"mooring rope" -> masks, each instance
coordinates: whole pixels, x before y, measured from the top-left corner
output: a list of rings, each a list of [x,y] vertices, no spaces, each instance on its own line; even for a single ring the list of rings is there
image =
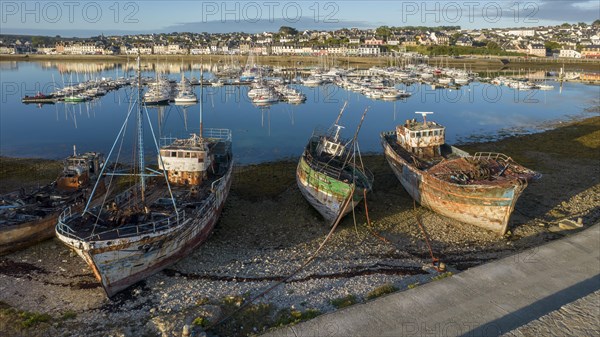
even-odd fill
[[[225,317],[205,329],[209,330],[225,322],[257,300],[274,290],[275,288],[284,283],[296,275],[309,265],[318,255],[329,240],[343,217],[345,212],[353,198],[355,187],[353,186],[348,198],[344,202],[329,232],[325,238],[314,253],[299,267],[290,274],[267,289],[245,302],[237,309]]]

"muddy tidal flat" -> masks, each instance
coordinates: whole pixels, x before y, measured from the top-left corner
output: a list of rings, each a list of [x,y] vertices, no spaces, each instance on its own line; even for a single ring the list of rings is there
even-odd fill
[[[594,111],[594,117],[571,123],[564,123],[553,130],[486,143],[469,144],[461,147],[469,152],[482,151],[504,152],[521,164],[544,174],[541,180],[530,185],[519,200],[511,219],[510,232],[502,237],[478,228],[460,224],[415,205],[395,177],[381,154],[365,155],[365,164],[375,175],[374,190],[367,198],[370,227],[366,219],[366,207],[362,205],[344,219],[316,259],[306,268],[267,294],[246,305],[247,301],[284,279],[312,255],[329,231],[329,226],[303,198],[295,184],[295,162],[275,162],[237,168],[230,196],[216,230],[207,242],[185,259],[110,299],[106,298],[101,287],[86,264],[55,239],[0,258],[0,330],[3,336],[180,336],[184,323],[215,336],[243,336],[259,334],[275,327],[291,324],[395,291],[407,291],[424,283],[451,276],[464,270],[509,255],[535,262],[535,254],[519,255],[520,251],[551,241],[598,223],[600,218],[600,118]],[[15,186],[15,164],[24,165],[20,160],[0,157],[0,185],[4,191]],[[49,165],[38,165],[31,170],[37,179],[21,178],[24,184],[36,184],[53,176]],[[432,267],[432,260],[417,219],[421,220],[431,242],[433,254],[447,266],[442,274]],[[582,227],[573,226],[568,220],[581,223]]]

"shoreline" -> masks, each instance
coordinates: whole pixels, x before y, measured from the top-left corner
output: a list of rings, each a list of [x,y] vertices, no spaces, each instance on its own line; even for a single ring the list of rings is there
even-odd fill
[[[581,120],[562,123],[551,130],[489,142],[464,144],[460,147],[468,152],[485,151],[504,152],[520,164],[543,173],[542,180],[530,185],[519,200],[511,219],[510,234],[500,237],[481,229],[461,225],[418,206],[413,210],[413,202],[397,180],[382,155],[364,155],[365,164],[375,175],[374,191],[367,196],[371,227],[367,228],[364,205],[357,208],[355,225],[351,215],[344,219],[314,264],[210,333],[221,335],[243,336],[265,332],[273,328],[337,310],[348,303],[360,303],[390,291],[405,291],[452,274],[439,274],[431,268],[431,260],[415,218],[420,216],[429,235],[434,253],[454,273],[538,246],[577,231],[564,229],[564,221],[582,219],[584,229],[600,221],[600,169],[597,165],[600,155],[600,116],[593,110],[594,116]],[[129,289],[111,300],[107,300],[85,263],[55,239],[0,258],[0,323],[7,323],[8,336],[21,334],[80,335],[155,335],[169,330],[180,334],[183,323],[201,317],[212,323],[236,309],[244,301],[273,284],[273,280],[288,274],[313,253],[329,230],[318,214],[302,197],[295,184],[295,161],[279,161],[246,166],[238,172],[223,214],[212,237],[188,257]],[[55,318],[26,329],[18,328],[23,320],[9,310],[45,313]],[[386,238],[390,243],[381,242],[372,232]]]
[[[476,134],[476,133],[462,137],[458,137],[452,145],[461,147],[466,146],[472,146],[478,144],[491,144],[512,138],[538,134],[553,130],[557,128],[584,121],[591,119],[590,114],[596,113],[600,113],[600,106],[584,109],[584,110],[576,114],[566,115],[559,119],[545,121],[531,126],[528,130],[524,131],[521,129],[500,129],[494,133]],[[60,172],[63,158],[57,156],[49,157],[41,157],[38,155],[28,155],[22,156],[4,155],[0,154],[0,168],[3,165],[11,165],[12,162],[22,165],[24,161],[29,160],[34,162],[36,167],[32,167],[35,179],[29,179],[37,183],[48,177],[55,178]],[[298,158],[288,155],[280,158],[276,158],[260,162],[251,162],[236,164],[234,171],[243,171],[249,168],[255,168],[261,166],[270,166],[285,163],[295,162]],[[383,150],[379,149],[376,151],[361,152],[363,156],[383,156]],[[3,188],[6,184],[4,186],[0,185],[0,193],[11,192]],[[0,182],[2,182],[2,176],[0,176]]]
[[[446,66],[465,67],[477,71],[524,70],[558,70],[563,66],[565,71],[600,71],[600,60],[574,59],[546,59],[515,57],[502,57],[492,56],[488,58],[466,56],[461,58],[439,57],[428,58],[425,62],[433,65],[442,64]],[[118,63],[133,62],[135,55],[42,55],[35,54],[23,55],[10,55],[2,54],[0,58],[0,62],[7,61],[17,61],[30,62],[45,61],[68,62],[114,62]],[[248,55],[141,55],[142,61],[169,62],[203,62],[226,63],[237,62],[244,65],[248,59]],[[319,66],[323,64],[323,58],[318,56],[281,56],[271,55],[269,56],[257,56],[257,63],[271,65],[290,66],[298,68]],[[345,56],[329,56],[329,63],[333,63],[340,68],[349,66],[366,69],[375,66],[388,66],[394,63],[394,58],[386,56],[369,57]]]

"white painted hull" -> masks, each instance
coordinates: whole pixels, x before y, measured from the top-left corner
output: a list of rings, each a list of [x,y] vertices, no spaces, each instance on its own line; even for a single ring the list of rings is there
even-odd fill
[[[215,188],[214,192],[207,199],[208,206],[195,214],[187,214],[185,221],[176,226],[164,230],[138,236],[102,241],[83,241],[64,236],[57,230],[57,237],[77,252],[90,266],[109,297],[140,281],[185,257],[206,240],[213,230],[222,210],[231,185],[232,164],[227,173]]]

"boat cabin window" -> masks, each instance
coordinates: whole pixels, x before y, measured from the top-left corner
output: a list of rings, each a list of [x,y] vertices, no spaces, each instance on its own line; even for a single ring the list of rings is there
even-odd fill
[[[438,136],[439,132],[438,130],[434,130],[433,133],[434,131],[434,136]]]
[[[177,152],[177,157],[179,158],[183,158],[184,157],[184,153],[182,152]]]
[[[415,137],[420,138],[421,137],[421,133],[420,132],[416,132],[415,135]]]
[[[177,152],[171,152],[171,155],[169,156],[173,157],[177,157]]]
[[[191,158],[191,153],[189,152],[185,152],[185,158]]]

